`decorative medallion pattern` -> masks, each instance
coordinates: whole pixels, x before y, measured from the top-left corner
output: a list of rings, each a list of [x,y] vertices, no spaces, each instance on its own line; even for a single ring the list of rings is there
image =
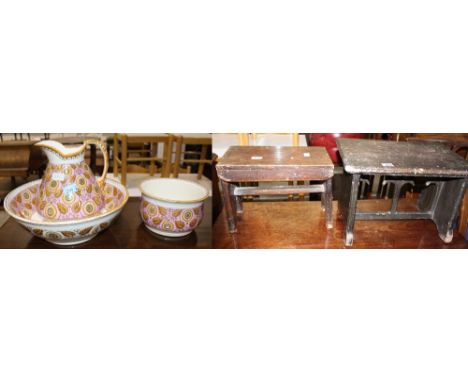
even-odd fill
[[[86,218],[97,214],[104,208],[106,204],[104,195],[96,181],[95,177],[86,162],[82,162],[78,164],[49,164],[46,169],[39,191],[39,198],[35,201],[38,212],[48,220],[65,220]]]
[[[142,199],[140,206],[140,213],[144,223],[150,227],[163,231],[179,233],[189,232],[196,228],[203,218],[204,212],[203,202],[199,207],[193,208],[184,208],[180,209],[166,208],[152,203],[146,200]]]

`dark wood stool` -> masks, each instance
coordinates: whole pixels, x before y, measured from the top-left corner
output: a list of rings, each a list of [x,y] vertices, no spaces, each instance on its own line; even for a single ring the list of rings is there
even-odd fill
[[[436,224],[439,236],[445,243],[450,243],[453,236],[453,231],[461,201],[468,183],[468,162],[448,148],[441,145],[404,142],[350,139],[337,139],[339,150],[343,161],[346,174],[346,180],[339,206],[346,225],[345,241],[346,245],[353,245],[353,230],[355,220],[382,220],[431,219]],[[394,190],[390,211],[372,212],[357,212],[357,201],[359,182],[362,175],[384,175],[386,184],[393,184]],[[426,187],[420,195],[418,202],[418,210],[413,212],[398,211],[398,202],[402,188],[407,184],[414,184],[415,179],[424,180]]]
[[[230,233],[237,232],[237,214],[242,214],[242,196],[253,195],[282,195],[316,193],[321,193],[322,209],[326,211],[327,228],[332,228],[332,191],[333,163],[324,147],[284,147],[262,146],[232,146],[219,161],[216,167],[223,193],[224,206]],[[268,188],[252,187],[241,187],[235,184],[246,182],[282,182],[285,181],[319,181],[319,184],[292,186],[273,186]]]

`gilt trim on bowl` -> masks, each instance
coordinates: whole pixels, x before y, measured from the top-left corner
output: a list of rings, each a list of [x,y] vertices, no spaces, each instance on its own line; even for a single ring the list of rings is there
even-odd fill
[[[36,196],[38,192],[40,180],[23,185],[9,193],[5,199],[4,205],[5,211],[24,227],[34,235],[57,245],[74,245],[86,242],[90,240],[103,230],[109,227],[122,211],[129,197],[127,189],[119,183],[111,180],[107,180],[104,188],[105,200],[105,207],[97,214],[88,218],[57,221],[48,220],[38,213],[35,205],[32,201]]]

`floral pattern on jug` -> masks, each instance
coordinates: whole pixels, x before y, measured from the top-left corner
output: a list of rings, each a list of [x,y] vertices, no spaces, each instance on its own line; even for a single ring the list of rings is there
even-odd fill
[[[44,141],[37,143],[48,157],[49,161],[40,185],[38,200],[34,201],[38,212],[45,218],[52,221],[60,221],[87,218],[97,214],[105,207],[104,185],[108,167],[108,157],[105,143],[94,140],[88,140],[78,146],[66,147],[56,141]],[[92,171],[84,159],[84,152],[88,143],[97,144],[104,154],[104,171],[100,178],[96,179]]]
[[[104,207],[105,203],[103,194],[90,168],[84,161],[79,164],[61,165],[48,165],[40,188],[38,209],[45,218],[53,220],[59,220],[83,218],[95,215]],[[68,180],[64,182],[54,179],[54,174],[61,174],[59,173],[67,174]],[[76,187],[72,187],[75,183]]]

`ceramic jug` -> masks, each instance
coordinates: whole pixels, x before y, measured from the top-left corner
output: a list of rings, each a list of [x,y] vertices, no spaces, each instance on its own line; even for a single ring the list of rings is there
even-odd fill
[[[48,158],[48,164],[41,182],[39,190],[39,196],[36,202],[37,211],[46,219],[63,221],[90,217],[99,213],[105,205],[103,193],[108,167],[108,156],[105,143],[95,140],[85,140],[83,145],[65,146],[56,141],[46,140],[35,144],[41,148]],[[96,179],[92,171],[84,159],[87,144],[95,144],[102,150],[104,158],[104,170],[100,178]]]

